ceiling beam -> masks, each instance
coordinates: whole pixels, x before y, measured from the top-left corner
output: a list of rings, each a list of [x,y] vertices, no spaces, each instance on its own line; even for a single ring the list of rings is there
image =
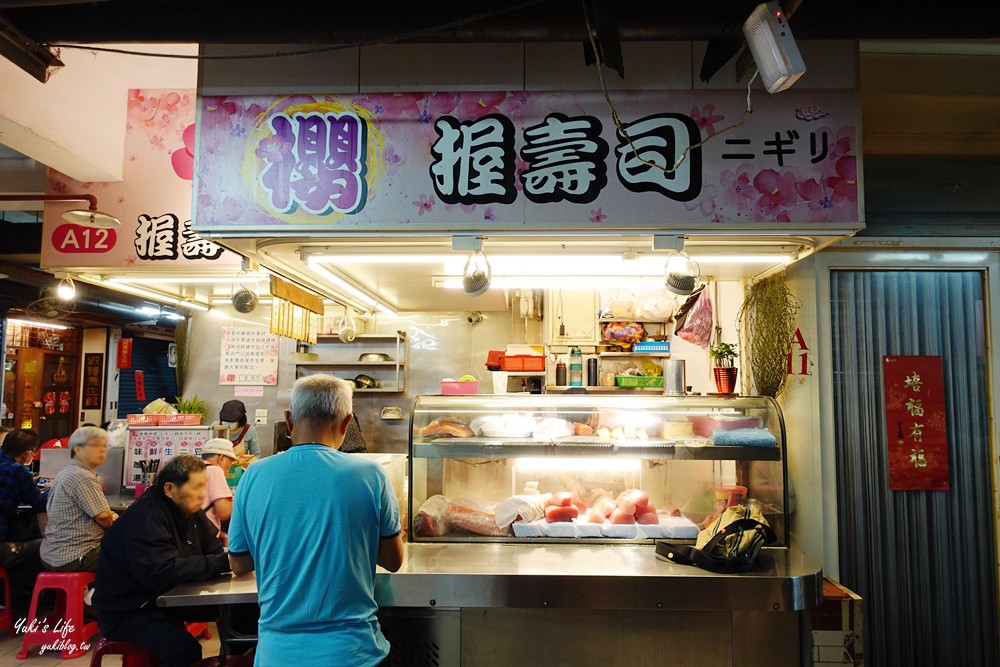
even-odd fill
[[[41,46],[20,31],[0,13],[0,55],[8,60],[40,82],[45,83],[53,71],[63,66],[61,60],[48,49]]]

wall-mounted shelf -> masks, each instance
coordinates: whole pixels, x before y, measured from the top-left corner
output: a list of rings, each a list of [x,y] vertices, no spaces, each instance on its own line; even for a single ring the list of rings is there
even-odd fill
[[[378,362],[328,362],[317,361],[313,362],[300,362],[295,365],[300,366],[312,366],[336,368],[337,367],[395,367],[398,363],[394,361]]]
[[[355,388],[355,394],[398,394],[405,393],[405,370],[407,353],[405,332],[398,331],[393,334],[358,334],[352,342],[342,342],[337,334],[322,334],[317,336],[317,343],[309,347],[310,351],[321,357],[317,360],[296,363],[296,376],[328,370],[338,376],[348,380],[364,371],[368,373],[383,386],[375,388]],[[357,361],[358,354],[381,352],[388,354],[392,361]]]

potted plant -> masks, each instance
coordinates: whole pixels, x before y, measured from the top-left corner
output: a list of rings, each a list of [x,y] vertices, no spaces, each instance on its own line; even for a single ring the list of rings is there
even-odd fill
[[[179,414],[171,416],[161,416],[160,425],[200,425],[202,419],[207,416],[208,408],[207,403],[196,395],[190,398],[175,397],[177,402],[172,405],[177,410]]]
[[[710,356],[714,364],[713,371],[717,389],[720,394],[736,394],[736,382],[738,370],[733,364],[738,354],[735,344],[725,343],[720,343],[710,348]]]

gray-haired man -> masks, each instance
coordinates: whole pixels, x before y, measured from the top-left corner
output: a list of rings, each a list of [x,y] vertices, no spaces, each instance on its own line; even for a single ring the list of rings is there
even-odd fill
[[[394,572],[401,567],[403,555],[398,506],[393,488],[380,464],[339,451],[352,417],[352,388],[343,380],[324,374],[300,378],[294,385],[286,418],[293,445],[287,452],[253,463],[239,481],[230,527],[229,544],[234,574],[256,570],[261,610],[256,664],[348,665],[362,667],[380,664],[387,655],[390,647],[379,629],[374,591],[376,564]]]
[[[100,551],[100,543],[105,531],[119,516],[110,509],[95,469],[106,461],[109,435],[105,430],[91,426],[84,426],[73,432],[69,439],[71,461],[55,478],[47,500],[48,523],[40,551],[41,560],[46,569],[56,571],[95,571]]]

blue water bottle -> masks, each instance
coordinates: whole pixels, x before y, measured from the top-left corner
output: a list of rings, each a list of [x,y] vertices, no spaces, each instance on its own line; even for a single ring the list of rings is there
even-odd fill
[[[569,373],[570,379],[569,386],[583,386],[583,361],[581,349],[577,347],[573,347],[570,352],[570,358]]]

